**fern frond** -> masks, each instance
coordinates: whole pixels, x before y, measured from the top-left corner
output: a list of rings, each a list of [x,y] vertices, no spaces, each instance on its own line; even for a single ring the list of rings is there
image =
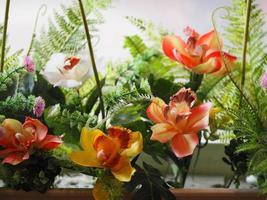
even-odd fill
[[[130,49],[129,50],[130,52],[133,57],[136,57],[138,55],[143,55],[147,48],[147,47],[144,43],[140,36],[136,35],[132,35],[134,36],[126,36],[124,42],[124,48]]]
[[[82,113],[78,111],[71,112],[66,109],[62,109],[58,104],[45,111],[45,121],[49,127],[53,129],[53,133],[59,135],[65,134],[64,135],[64,141],[78,144],[81,129],[85,126],[86,122],[87,123],[92,127],[96,126],[97,120],[96,116],[91,115],[86,113]]]
[[[2,101],[0,101],[0,111],[1,115],[3,115],[8,118],[12,118],[24,120],[25,116],[31,116],[33,113],[33,107],[35,102],[35,98],[34,96],[30,96],[26,97],[23,95],[19,93],[16,96],[8,97],[4,100]]]

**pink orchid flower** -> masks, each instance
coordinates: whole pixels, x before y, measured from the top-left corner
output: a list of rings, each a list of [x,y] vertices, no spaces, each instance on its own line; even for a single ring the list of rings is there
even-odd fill
[[[156,125],[152,126],[152,133],[151,140],[156,140],[162,143],[166,143],[170,141],[171,147],[173,151],[176,156],[181,158],[192,154],[195,148],[199,142],[198,133],[199,131],[207,128],[209,123],[209,112],[212,105],[210,102],[198,106],[193,108],[192,107],[196,99],[196,94],[190,89],[181,88],[175,95],[174,94],[171,98],[168,106],[162,99],[158,98],[154,98],[152,102],[147,109],[147,115]]]
[[[2,163],[8,163],[14,165],[18,164],[25,160],[29,159],[30,155],[35,149],[44,150],[50,150],[58,147],[62,142],[61,137],[56,136],[47,134],[48,132],[48,128],[38,120],[27,117],[23,125],[18,121],[14,119],[5,119],[0,128],[0,146],[1,148],[0,153],[0,157],[3,157]]]
[[[234,63],[237,59],[236,57],[224,52],[220,52],[220,48],[217,40],[215,31],[213,30],[203,35],[201,35],[192,28],[188,27],[183,31],[187,37],[186,42],[178,36],[166,36],[163,38],[162,47],[165,54],[167,56],[171,59],[178,62],[183,65],[187,69],[192,71],[198,74],[211,74],[215,76],[221,76],[226,74],[231,71],[234,67]],[[222,55],[224,56],[224,60],[222,59]]]

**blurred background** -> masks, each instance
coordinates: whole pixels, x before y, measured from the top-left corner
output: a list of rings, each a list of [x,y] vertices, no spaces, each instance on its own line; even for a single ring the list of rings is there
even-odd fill
[[[128,55],[128,51],[122,48],[124,36],[139,33],[139,30],[124,17],[129,16],[150,20],[157,25],[162,26],[171,31],[177,34],[182,34],[183,28],[189,25],[202,33],[208,32],[212,28],[211,19],[211,13],[215,8],[231,4],[229,0],[172,0],[114,0],[111,7],[105,11],[101,11],[104,16],[105,22],[98,27],[100,39],[95,48],[96,50],[97,57],[104,61],[123,59]],[[49,19],[53,14],[54,10],[60,10],[60,4],[68,5],[73,4],[74,0],[11,0],[11,5],[9,25],[8,29],[9,37],[9,43],[12,47],[12,52],[18,49],[27,49],[29,45],[33,29],[36,14],[40,6],[43,4],[47,4],[47,10],[46,15],[40,18],[38,25],[38,31],[46,27]],[[4,19],[5,0],[0,0],[0,24]],[[267,12],[267,0],[257,0],[263,10]]]

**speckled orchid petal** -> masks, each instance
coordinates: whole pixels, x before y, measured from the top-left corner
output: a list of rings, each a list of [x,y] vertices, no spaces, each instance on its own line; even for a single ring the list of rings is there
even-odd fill
[[[139,132],[133,132],[130,130],[122,127],[114,126],[112,127],[110,127],[107,132],[109,137],[110,137],[118,143],[119,143],[120,147],[120,149],[122,149],[121,155],[128,157],[132,157],[136,156],[141,153],[141,152],[143,148],[143,138],[141,133]]]

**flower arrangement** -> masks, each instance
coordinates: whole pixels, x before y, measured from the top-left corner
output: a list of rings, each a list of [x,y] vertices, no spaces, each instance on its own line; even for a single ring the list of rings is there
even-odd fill
[[[231,24],[220,37],[214,17],[218,10],[214,11],[212,19],[214,29],[202,35],[192,28],[185,27],[186,40],[171,33],[160,31],[149,23],[139,19],[128,17],[129,21],[141,29],[149,36],[154,46],[148,47],[139,35],[126,36],[124,47],[130,50],[132,59],[125,63],[108,64],[105,75],[100,74],[96,65],[92,42],[95,23],[101,23],[100,19],[90,21],[88,17],[94,15],[94,8],[106,9],[111,3],[106,0],[100,1],[82,0],[70,7],[63,7],[63,14],[57,13],[55,22],[51,22],[50,28],[37,40],[35,30],[26,56],[22,56],[21,50],[11,55],[8,51],[7,40],[8,20],[10,0],[6,0],[5,20],[0,29],[1,62],[0,67],[0,177],[8,187],[18,190],[46,192],[52,187],[56,176],[67,170],[83,173],[97,178],[92,193],[96,200],[122,199],[125,192],[132,193],[133,199],[176,199],[169,188],[184,188],[193,153],[198,149],[202,148],[210,141],[226,138],[227,142],[225,149],[226,157],[221,158],[233,168],[233,178],[224,186],[229,186],[234,182],[237,186],[241,177],[251,173],[258,177],[259,186],[266,192],[267,153],[266,148],[267,97],[266,93],[267,83],[265,46],[261,40],[266,34],[262,28],[263,20],[262,13],[253,0],[233,0],[233,5],[227,8],[229,14],[223,17]],[[167,175],[161,173],[154,165],[141,158],[145,154],[149,155],[154,162],[174,166],[177,171],[172,171]],[[85,47],[85,43],[89,50],[89,57],[81,56],[81,52]],[[230,39],[227,45],[222,49],[224,39]],[[37,19],[43,8],[41,6]],[[98,12],[94,17],[100,17]]]

